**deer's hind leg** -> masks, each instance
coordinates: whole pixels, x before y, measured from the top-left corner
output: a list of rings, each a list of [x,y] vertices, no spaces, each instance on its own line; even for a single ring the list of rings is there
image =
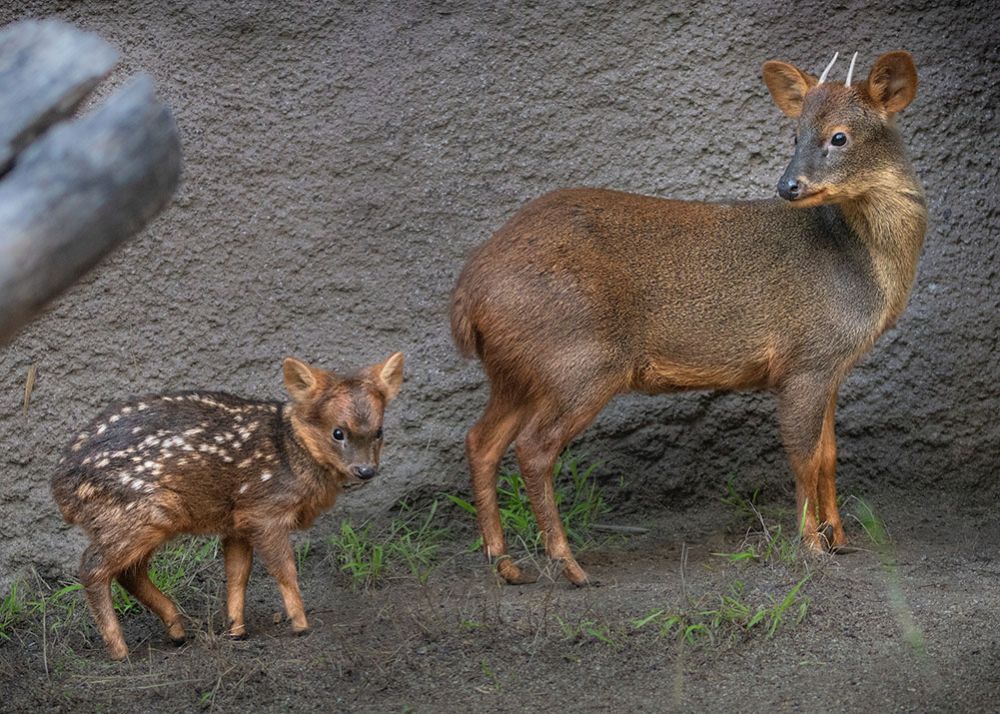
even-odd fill
[[[549,557],[562,564],[564,576],[577,586],[589,584],[589,576],[577,562],[567,539],[555,498],[553,472],[557,459],[571,440],[589,425],[617,391],[612,384],[600,389],[596,378],[591,384],[587,400],[580,403],[537,412],[518,437],[515,448],[524,481]]]
[[[523,584],[533,582],[536,578],[527,574],[509,557],[502,527],[497,492],[497,469],[504,454],[522,427],[525,416],[525,407],[514,403],[506,398],[506,392],[495,385],[483,415],[470,430],[466,438],[466,449],[471,477],[471,483],[485,554],[490,561],[496,563],[497,572],[510,584]]]

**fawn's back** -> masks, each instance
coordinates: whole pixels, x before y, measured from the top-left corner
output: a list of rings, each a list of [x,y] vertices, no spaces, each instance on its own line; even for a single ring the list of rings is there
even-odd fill
[[[133,531],[135,524],[180,532],[226,532],[234,528],[233,516],[243,504],[258,501],[275,487],[274,474],[286,472],[287,453],[282,443],[283,405],[277,402],[252,401],[222,393],[192,392],[162,395],[150,395],[110,405],[81,432],[69,448],[53,481],[53,493],[67,523],[98,524],[106,531],[119,524],[124,533]]]

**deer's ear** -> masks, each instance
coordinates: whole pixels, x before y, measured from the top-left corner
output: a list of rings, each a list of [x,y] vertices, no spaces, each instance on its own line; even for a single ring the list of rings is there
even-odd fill
[[[285,386],[291,397],[296,401],[302,401],[308,398],[317,385],[318,381],[312,368],[307,364],[292,357],[287,357],[283,362],[283,372]]]
[[[390,401],[399,393],[403,379],[403,371],[404,357],[402,353],[398,352],[392,355],[383,363],[375,365],[372,369],[380,390],[385,397],[386,401]]]
[[[870,99],[875,106],[886,114],[892,114],[902,110],[915,98],[918,81],[915,66],[911,55],[903,50],[884,54],[877,59],[870,72],[865,88]]]
[[[792,118],[798,118],[801,113],[803,102],[806,92],[817,84],[816,78],[803,72],[793,65],[777,61],[767,61],[762,68],[762,75],[775,103],[782,112]]]

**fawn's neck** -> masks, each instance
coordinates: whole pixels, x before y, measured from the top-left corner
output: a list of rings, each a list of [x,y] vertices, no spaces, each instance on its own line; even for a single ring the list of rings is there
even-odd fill
[[[338,487],[338,480],[333,472],[315,459],[307,446],[301,439],[295,425],[295,418],[291,405],[287,404],[281,408],[278,436],[290,470],[300,484],[306,487],[309,496],[324,496],[328,490],[335,496]]]
[[[886,304],[878,329],[878,334],[891,325],[904,309],[914,280],[927,224],[927,209],[923,189],[909,167],[902,167],[898,170],[885,173],[885,177],[878,186],[859,197],[841,204],[844,217],[852,229],[867,246],[872,256],[877,281],[885,297]]]

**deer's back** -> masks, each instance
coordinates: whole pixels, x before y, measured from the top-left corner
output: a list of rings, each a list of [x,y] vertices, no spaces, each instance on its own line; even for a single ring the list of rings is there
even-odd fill
[[[609,366],[630,365],[624,388],[655,390],[701,386],[750,386],[773,381],[783,369],[850,359],[869,340],[882,298],[874,280],[871,258],[859,239],[847,227],[836,208],[794,209],[779,201],[720,203],[676,201],[598,189],[571,189],[550,193],[528,204],[470,257],[456,289],[488,372],[493,363],[557,361],[584,362],[594,357]]]

